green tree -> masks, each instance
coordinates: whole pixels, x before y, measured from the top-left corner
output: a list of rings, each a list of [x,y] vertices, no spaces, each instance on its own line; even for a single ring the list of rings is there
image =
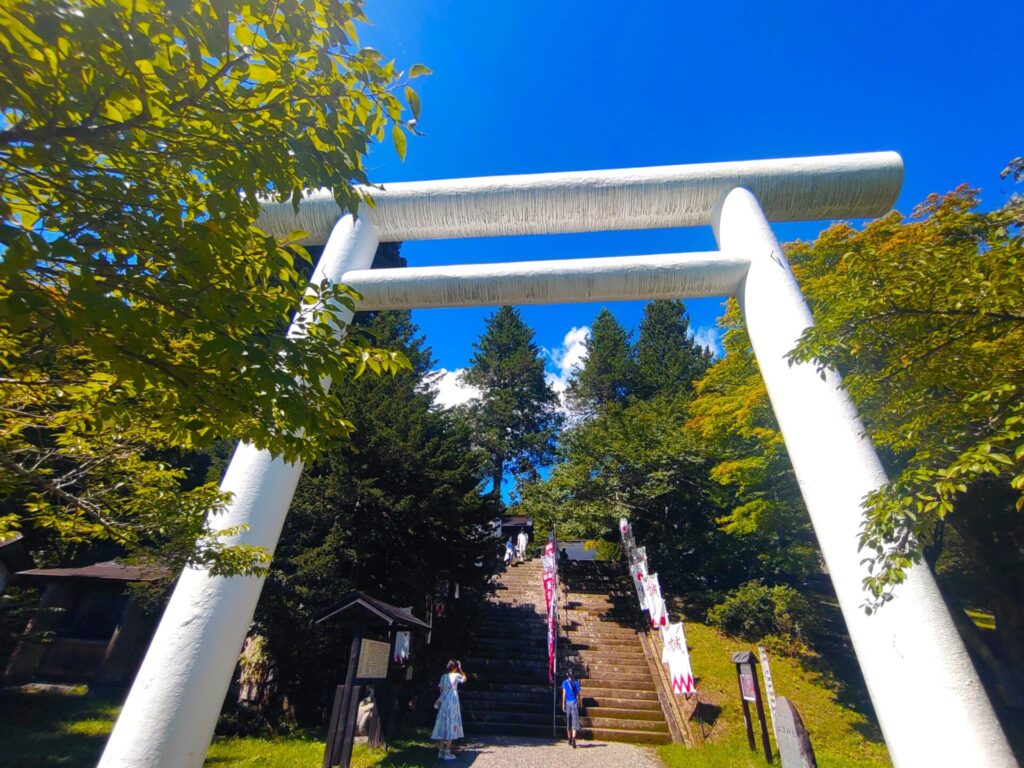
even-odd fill
[[[181,471],[159,458],[169,448],[196,449],[220,439],[243,439],[291,459],[309,459],[352,429],[351,419],[317,383],[328,376],[339,382],[361,367],[394,372],[404,364],[400,355],[371,347],[358,333],[339,343],[330,332],[338,313],[353,302],[344,286],[317,285],[306,296],[306,335],[287,339],[282,332],[306,290],[305,250],[268,236],[256,225],[260,198],[299,200],[305,189],[331,187],[341,208],[355,211],[368,181],[362,160],[371,142],[390,135],[400,155],[405,149],[400,93],[407,78],[373,49],[357,49],[356,22],[365,21],[360,1],[305,0],[300,4],[217,2],[11,0],[0,9],[0,54],[4,75],[0,93],[0,244],[0,492],[23,501],[0,518],[0,531],[27,525],[73,541],[112,540],[127,548],[160,545],[230,572],[253,564],[251,556],[232,561],[206,529],[205,512],[224,502],[213,486],[180,493]],[[419,97],[406,87],[405,98],[415,118]]]
[[[1018,640],[1024,623],[1024,528],[1021,511],[1024,414],[1019,396],[1024,379],[1020,350],[1024,335],[1024,271],[1021,267],[1023,210],[1018,197],[991,213],[978,212],[978,192],[963,187],[945,196],[931,196],[907,219],[895,211],[858,230],[842,223],[826,229],[815,242],[787,245],[790,261],[815,314],[816,325],[807,331],[792,356],[839,369],[892,481],[867,499],[862,541],[873,569],[867,581],[866,603],[871,607],[895,596],[909,564],[923,560],[935,569],[962,633],[988,666],[1000,674],[991,651],[972,637],[974,625],[961,620],[960,607],[988,607],[995,613],[1000,648],[1021,677],[1024,655]],[[737,504],[725,520],[726,530],[789,531],[810,544],[809,530],[797,521],[803,514],[792,472],[734,302],[726,317],[726,356],[699,381],[690,427],[722,457],[711,475],[735,490]]]
[[[639,540],[646,544],[650,560],[677,592],[705,588],[723,575],[730,579],[740,571],[720,565],[728,559],[729,542],[718,535],[713,522],[718,508],[713,485],[708,480],[709,466],[700,443],[683,429],[688,414],[684,398],[660,397],[645,401],[608,405],[599,413],[563,433],[559,448],[559,460],[547,480],[529,483],[522,489],[521,511],[534,517],[535,525],[545,528],[556,523],[560,536],[593,539],[613,534],[618,540],[618,519],[625,516],[631,520]],[[730,587],[740,583],[741,579],[729,582]]]
[[[685,428],[705,449],[713,460],[709,477],[727,491],[723,513],[716,519],[723,532],[734,538],[748,561],[758,563],[751,571],[759,578],[766,578],[774,583],[799,583],[807,576],[820,572],[820,558],[808,515],[746,333],[735,300],[730,300],[721,323],[727,328],[723,341],[725,356],[710,367],[696,385],[695,397],[689,406],[689,419]]]
[[[275,665],[279,689],[295,707],[300,722],[318,722],[342,673],[346,656],[339,646],[336,627],[313,624],[350,590],[362,590],[394,604],[421,607],[439,577],[452,578],[463,586],[480,581],[487,575],[473,564],[495,551],[489,525],[495,509],[482,494],[481,475],[486,456],[472,444],[470,429],[455,412],[436,409],[424,379],[431,366],[430,355],[407,312],[386,312],[366,319],[366,329],[385,347],[402,349],[415,369],[392,378],[365,377],[340,383],[336,393],[340,405],[356,426],[350,445],[338,444],[305,470],[290,510],[256,616],[258,630],[264,634]]]
[[[657,300],[648,303],[645,308],[636,345],[638,396],[648,398],[658,394],[671,394],[692,392],[694,382],[701,378],[713,360],[711,352],[698,345],[690,335],[689,322],[683,302],[679,300]]]
[[[585,354],[581,367],[569,383],[567,391],[568,399],[575,409],[584,413],[594,413],[611,402],[624,403],[633,392],[636,385],[636,364],[630,344],[629,334],[619,323],[607,308],[602,308],[593,323],[590,333],[585,342]]]
[[[1024,209],[1018,197],[990,214],[978,211],[978,191],[962,187],[947,195],[930,195],[909,220],[894,212],[858,231],[841,224],[824,231],[814,244],[800,243],[791,247],[792,261],[816,313],[817,325],[805,333],[792,357],[835,367],[843,373],[846,387],[857,404],[873,441],[883,450],[891,482],[866,499],[866,519],[862,541],[874,567],[867,584],[876,603],[897,596],[907,567],[925,557],[943,573],[940,551],[948,527],[955,531],[962,566],[969,564],[973,579],[939,579],[947,585],[973,583],[978,591],[958,598],[992,608],[1003,648],[1024,680],[1024,651],[1019,640],[1024,630],[1024,398],[1024,239],[1021,234]]]
[[[464,375],[465,382],[478,388],[483,395],[466,409],[475,428],[476,438],[490,457],[488,471],[495,500],[500,503],[502,482],[507,473],[520,477],[535,477],[537,468],[550,462],[560,421],[556,396],[546,381],[542,352],[533,340],[533,331],[525,324],[517,310],[505,305],[488,317],[485,331],[474,345],[475,353]]]

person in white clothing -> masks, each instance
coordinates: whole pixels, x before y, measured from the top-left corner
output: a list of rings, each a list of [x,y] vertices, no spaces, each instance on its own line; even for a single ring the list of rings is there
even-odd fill
[[[456,759],[451,751],[452,741],[463,738],[464,734],[457,686],[466,682],[466,676],[458,660],[453,659],[448,662],[446,671],[439,681],[439,697],[434,706],[438,711],[431,739],[438,742],[438,757],[443,760],[451,760]]]
[[[518,562],[525,562],[526,558],[526,551],[529,541],[529,539],[525,529],[521,529],[517,538],[517,558]]]

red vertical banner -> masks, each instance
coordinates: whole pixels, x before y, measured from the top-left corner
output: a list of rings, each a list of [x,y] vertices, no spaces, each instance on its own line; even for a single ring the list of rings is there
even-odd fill
[[[549,683],[554,684],[557,647],[557,565],[558,561],[554,536],[553,534],[545,547],[542,559],[543,572],[542,577],[547,612],[548,634],[548,650],[549,656],[548,663]]]

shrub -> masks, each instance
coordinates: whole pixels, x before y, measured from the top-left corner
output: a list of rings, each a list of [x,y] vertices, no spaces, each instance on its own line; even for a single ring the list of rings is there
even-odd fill
[[[729,593],[723,601],[709,610],[707,616],[708,622],[729,634],[754,642],[773,637],[783,641],[784,645],[804,645],[816,631],[819,620],[810,603],[794,589],[788,586],[765,586],[759,579],[747,583]]]
[[[591,539],[584,542],[584,550],[590,552],[594,552],[594,558],[598,561],[618,561],[622,556],[622,549],[618,542],[601,539]]]

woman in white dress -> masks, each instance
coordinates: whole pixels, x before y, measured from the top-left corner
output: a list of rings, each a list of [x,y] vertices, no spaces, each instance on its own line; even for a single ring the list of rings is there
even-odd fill
[[[439,683],[440,696],[436,705],[438,712],[431,739],[438,741],[438,757],[444,760],[456,759],[451,751],[452,740],[464,737],[458,690],[458,686],[467,680],[458,660],[448,661],[446,673],[441,676]]]

